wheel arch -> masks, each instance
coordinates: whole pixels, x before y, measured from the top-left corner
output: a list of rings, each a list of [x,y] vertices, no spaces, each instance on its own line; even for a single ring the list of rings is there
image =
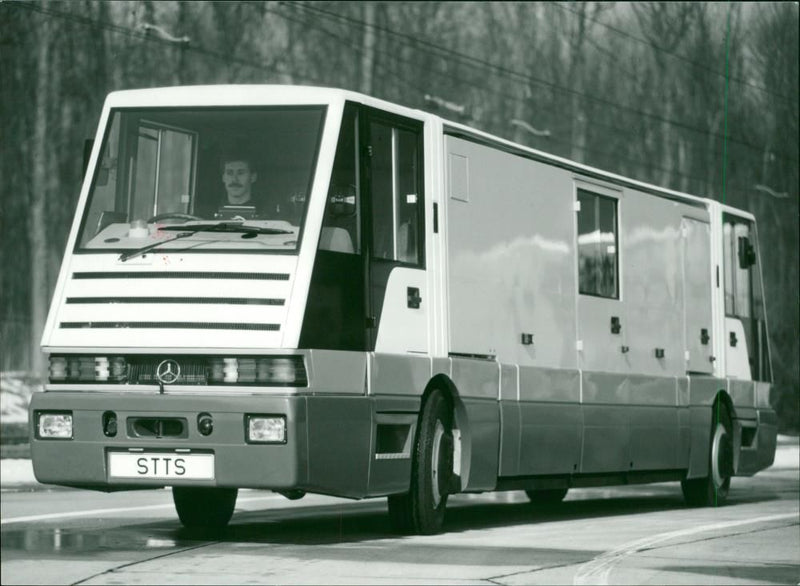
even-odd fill
[[[737,447],[740,443],[740,431],[737,434],[736,413],[732,398],[725,389],[719,389],[714,393],[707,393],[700,403],[692,406],[691,429],[691,438],[688,474],[687,479],[706,477],[710,472],[708,458],[708,452],[713,432],[714,418],[718,406],[723,405],[727,410],[733,424],[734,444],[734,469],[738,464],[738,451]]]
[[[461,490],[468,484],[472,447],[468,412],[457,387],[449,376],[439,373],[428,382],[423,392],[420,405],[419,417],[421,418],[427,400],[435,390],[440,390],[447,399],[453,414],[454,456],[454,474],[458,477]]]
[[[736,419],[736,412],[733,401],[727,391],[720,389],[716,395],[712,404],[712,417],[719,404],[725,405],[732,420]]]
[[[711,422],[713,426],[714,415],[717,411],[719,405],[723,405],[726,407],[730,420],[731,427],[730,431],[733,437],[733,444],[732,448],[733,452],[733,474],[737,474],[739,467],[741,444],[741,425],[737,418],[736,410],[731,396],[724,390],[720,390],[715,397],[712,407]]]

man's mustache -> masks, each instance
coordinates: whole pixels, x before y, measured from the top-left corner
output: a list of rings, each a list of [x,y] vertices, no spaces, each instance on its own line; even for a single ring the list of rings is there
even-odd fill
[[[243,184],[235,183],[231,183],[227,185],[229,186],[228,187],[238,188],[243,187]]]

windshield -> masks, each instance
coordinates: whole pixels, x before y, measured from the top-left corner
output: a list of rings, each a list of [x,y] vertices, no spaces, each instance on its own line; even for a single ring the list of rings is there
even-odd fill
[[[230,108],[113,110],[82,221],[76,250],[93,252],[150,248],[173,250],[201,252],[247,251],[294,252],[298,245],[316,161],[325,112],[325,107]],[[245,229],[213,229],[214,224],[239,225]],[[192,233],[175,239],[177,227]]]

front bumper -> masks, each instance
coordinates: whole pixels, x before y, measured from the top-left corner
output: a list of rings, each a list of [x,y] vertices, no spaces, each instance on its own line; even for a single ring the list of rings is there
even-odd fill
[[[736,472],[736,476],[750,476],[773,465],[777,442],[777,416],[774,410],[767,408],[756,409],[756,420],[748,426],[742,422],[742,429],[749,427],[753,436],[746,439],[742,437],[742,445],[739,453],[738,466]]]
[[[357,498],[407,489],[411,461],[398,461],[378,478],[374,458],[376,413],[378,409],[407,410],[411,421],[419,402],[390,401],[379,404],[369,396],[240,395],[220,396],[56,391],[35,394],[31,403],[31,446],[34,474],[39,482],[106,491],[184,485],[288,490],[293,489]],[[106,453],[111,450],[126,450],[173,451],[177,449],[214,453],[215,457],[214,480],[150,479],[146,478],[122,479],[109,478]],[[245,415],[249,414],[285,415],[287,426],[286,442],[281,444],[250,444],[246,442]],[[184,418],[188,423],[184,437],[137,437],[129,432],[126,420],[137,417]],[[36,411],[71,411],[73,416],[73,440],[42,440],[36,434]],[[107,410],[116,413],[119,422],[116,437],[105,437],[101,418]],[[196,418],[203,412],[212,414],[215,428],[209,436],[200,435]]]

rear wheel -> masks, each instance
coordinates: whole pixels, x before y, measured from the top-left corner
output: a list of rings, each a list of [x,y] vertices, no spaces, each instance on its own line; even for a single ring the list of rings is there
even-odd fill
[[[547,505],[553,505],[561,502],[565,497],[568,491],[567,487],[559,489],[538,489],[526,490],[525,492],[531,502],[531,504],[536,506]]]
[[[202,530],[218,530],[224,528],[232,517],[239,489],[233,488],[201,487],[173,487],[172,491],[174,504],[181,522],[187,529]]]
[[[412,465],[411,487],[408,493],[389,496],[388,501],[389,512],[392,523],[397,530],[422,534],[434,534],[442,529],[447,499],[451,484],[453,465],[452,410],[444,394],[436,389],[429,397],[424,407],[417,438]]]
[[[681,485],[686,502],[691,506],[718,506],[723,504],[727,498],[733,473],[733,428],[730,415],[725,405],[718,402],[714,409],[709,455],[709,474],[703,478],[682,480]]]

